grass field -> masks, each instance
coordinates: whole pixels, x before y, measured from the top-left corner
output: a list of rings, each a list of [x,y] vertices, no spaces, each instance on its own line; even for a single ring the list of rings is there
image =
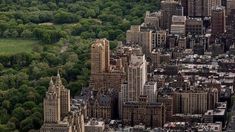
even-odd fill
[[[25,52],[31,52],[34,46],[34,45],[38,44],[38,41],[30,40],[14,39],[0,39],[0,55],[7,54],[13,54]]]

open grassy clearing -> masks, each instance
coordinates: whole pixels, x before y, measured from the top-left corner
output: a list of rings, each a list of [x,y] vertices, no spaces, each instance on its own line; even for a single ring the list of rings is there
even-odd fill
[[[16,39],[0,39],[0,55],[9,54],[15,54],[25,52],[30,53],[28,52],[32,52],[34,46],[38,44],[39,42],[34,40],[30,40]]]

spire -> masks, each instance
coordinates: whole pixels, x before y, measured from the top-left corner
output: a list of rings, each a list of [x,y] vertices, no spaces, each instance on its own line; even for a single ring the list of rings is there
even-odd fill
[[[58,68],[57,73],[57,78],[60,79],[60,73]]]
[[[51,78],[49,85],[48,91],[50,92],[54,92],[54,83],[52,77]]]
[[[58,86],[62,86],[62,83],[59,70],[58,69],[57,74],[55,85]]]

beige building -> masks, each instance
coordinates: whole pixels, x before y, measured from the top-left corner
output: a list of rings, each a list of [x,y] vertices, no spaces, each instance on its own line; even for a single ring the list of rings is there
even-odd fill
[[[147,96],[141,96],[139,99],[139,101],[131,102],[127,102],[123,104],[123,114],[122,119],[124,124],[134,126],[134,125],[138,125],[141,123],[142,123],[147,126],[152,127],[163,127],[163,126],[165,122],[165,108],[163,104],[161,103],[149,103],[147,100]]]
[[[71,106],[70,101],[70,91],[63,86],[59,73],[56,78],[52,78],[47,92],[43,102],[44,114],[44,123],[39,131],[42,132],[84,132],[84,116],[82,111],[83,110],[79,108],[74,106],[72,112],[70,106]]]
[[[85,125],[85,132],[104,132],[105,127],[105,123],[102,121],[98,121],[94,119],[92,119],[86,124]]]
[[[124,68],[122,65],[122,60],[118,58],[116,59],[112,59],[113,64],[110,64],[111,61],[110,56],[110,52],[109,41],[106,39],[98,39],[92,44],[91,49],[91,70],[90,85],[95,91],[106,90],[110,88],[114,88],[120,90],[121,88],[121,83],[122,85],[124,78],[125,80]]]
[[[147,26],[155,29],[156,30],[160,29],[160,27],[162,23],[162,14],[159,10],[159,12],[156,12],[150,13],[148,10],[145,15],[144,22]]]
[[[151,58],[152,64],[152,68],[153,70],[159,66],[160,66],[160,53],[161,55],[160,51],[159,51],[155,49],[152,51]]]
[[[184,35],[185,34],[186,22],[186,16],[177,16],[173,15],[172,18],[171,30],[171,34],[175,34]]]
[[[166,41],[167,33],[165,30],[158,30],[160,31],[156,31],[155,35],[156,33],[156,43],[155,47],[164,47],[166,45]]]
[[[111,69],[108,68],[110,68],[110,64],[109,59],[110,61],[110,56],[109,41],[106,39],[98,39],[92,44],[91,49],[91,74],[93,74],[107,72]]]
[[[126,39],[127,43],[136,44],[143,48],[142,49],[143,53],[147,55],[145,56],[150,56],[150,54],[152,50],[153,42],[152,43],[153,39],[153,33],[152,31],[148,29],[144,29],[142,30],[140,25],[132,25],[130,31],[129,29],[126,33]]]

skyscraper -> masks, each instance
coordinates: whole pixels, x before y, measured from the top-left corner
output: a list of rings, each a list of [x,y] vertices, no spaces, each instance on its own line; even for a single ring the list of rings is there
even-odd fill
[[[153,46],[152,41],[153,40],[152,37],[153,35],[151,30],[145,29],[142,30],[140,26],[134,25],[136,26],[131,26],[131,29],[127,31],[126,35],[126,39],[127,43],[132,43],[137,44],[142,47],[143,53],[147,55],[148,56],[150,56],[150,54],[152,50],[152,44]]]
[[[212,7],[217,6],[221,6],[221,0],[188,0],[188,16],[197,17],[206,17],[211,16],[211,11]]]
[[[61,79],[59,73],[58,74],[55,80],[55,84],[51,78],[50,85],[46,94],[46,96],[44,100],[44,122],[48,122],[57,123],[70,111],[70,90],[66,89],[65,88],[62,84]]]
[[[47,123],[59,123],[61,117],[60,112],[61,114],[60,109],[61,111],[60,106],[60,97],[59,93],[56,89],[56,88],[52,79],[51,79],[48,90],[46,94],[46,98],[45,96],[43,103],[44,107],[44,122]]]
[[[109,66],[110,64],[109,59],[110,61],[109,57],[110,59],[109,51],[110,53],[109,46],[109,41],[106,39],[98,39],[92,44],[91,49],[91,74],[95,74],[109,71]]]
[[[91,69],[90,86],[93,90],[98,91],[102,90],[106,90],[110,88],[114,88],[119,90],[121,89],[121,85],[124,78],[123,75],[124,74],[122,64],[120,59],[112,59],[112,61],[115,61],[115,64],[110,65],[110,50],[109,41],[106,39],[98,39],[92,44],[91,49]]]
[[[39,132],[60,132],[58,131],[65,132],[75,132],[79,131],[80,132],[84,132],[84,116],[81,109],[77,107],[73,106],[73,110],[71,110],[70,105],[71,100],[70,99],[70,90],[67,89],[63,86],[59,73],[58,73],[57,77],[51,78],[48,90],[44,99],[43,103],[44,119],[44,123],[41,128]]]
[[[147,63],[145,57],[145,55],[131,55],[131,59],[130,64],[128,68],[128,89],[127,93],[128,95],[128,101],[137,101],[140,95],[144,94],[143,93],[144,86],[147,80]]]
[[[215,6],[217,7],[213,7],[212,10],[211,24],[212,34],[213,35],[215,36],[223,34],[226,30],[226,23],[225,12],[225,8],[221,6]]]
[[[173,0],[164,0],[162,1],[161,2],[161,10],[163,14],[163,25],[162,25],[164,29],[169,29],[171,24],[171,19],[172,15],[176,15],[181,16],[183,15],[183,8],[181,4],[178,3],[180,2]]]
[[[209,8],[210,4],[210,0],[188,0],[188,15],[194,17],[201,17],[210,16],[210,8],[209,10],[210,6]]]

